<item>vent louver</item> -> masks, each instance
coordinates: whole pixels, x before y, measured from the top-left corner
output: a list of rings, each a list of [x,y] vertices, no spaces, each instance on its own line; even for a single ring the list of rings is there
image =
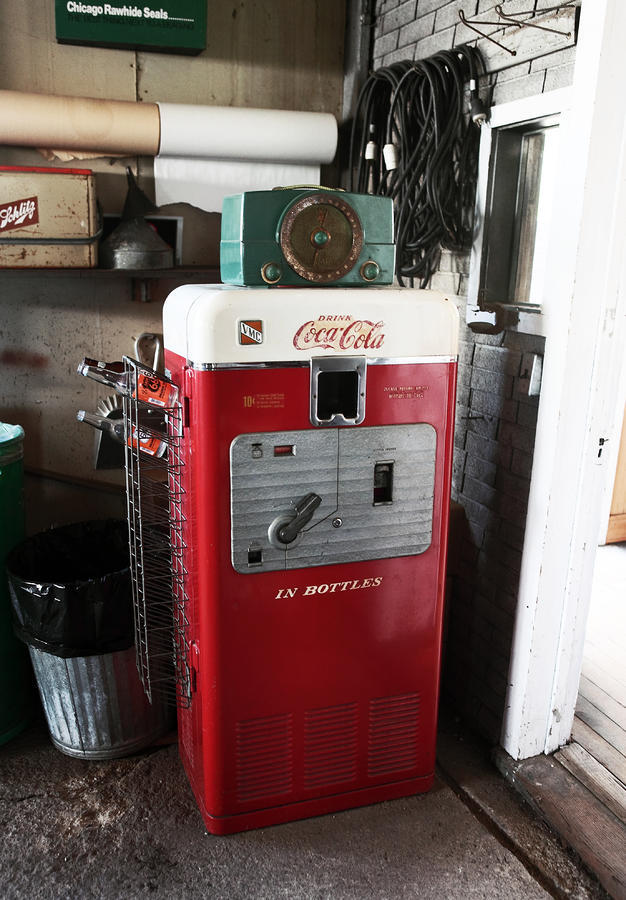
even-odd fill
[[[236,735],[237,793],[238,802],[245,803],[264,798],[271,798],[291,793],[293,788],[293,731],[292,716],[288,714],[257,719],[237,723]]]
[[[416,767],[418,760],[419,695],[415,693],[374,699],[370,701],[369,711],[368,758],[368,776],[374,778],[393,773],[408,772]]]
[[[357,707],[355,703],[309,711],[305,714],[304,733],[305,762],[304,767],[304,784],[306,789],[314,789],[330,785],[343,784],[354,780],[357,775]]]

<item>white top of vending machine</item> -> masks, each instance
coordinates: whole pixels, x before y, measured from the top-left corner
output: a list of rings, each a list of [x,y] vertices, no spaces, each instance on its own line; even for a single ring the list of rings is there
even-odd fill
[[[331,355],[414,360],[422,359],[448,361],[457,359],[459,318],[455,303],[436,291],[394,287],[342,288],[268,288],[193,284],[178,287],[168,296],[163,309],[164,346],[194,366],[229,364],[261,364],[271,362],[306,362],[312,357]]]

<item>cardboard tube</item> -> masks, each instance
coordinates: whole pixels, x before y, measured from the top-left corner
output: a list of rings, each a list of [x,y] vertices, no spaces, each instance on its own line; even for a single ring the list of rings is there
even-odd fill
[[[153,103],[148,103],[46,95],[4,90],[0,90],[0,120],[3,124],[0,143],[15,146],[58,147],[67,150],[99,151],[103,154],[157,155],[160,141],[160,122],[158,106]]]

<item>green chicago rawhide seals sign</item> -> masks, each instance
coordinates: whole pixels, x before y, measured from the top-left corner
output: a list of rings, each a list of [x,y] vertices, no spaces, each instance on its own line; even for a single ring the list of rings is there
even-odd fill
[[[125,3],[84,2],[84,0],[55,0],[56,37],[58,42],[124,48],[124,47],[193,54],[202,51],[206,45],[207,1],[200,0],[149,0],[149,2]]]

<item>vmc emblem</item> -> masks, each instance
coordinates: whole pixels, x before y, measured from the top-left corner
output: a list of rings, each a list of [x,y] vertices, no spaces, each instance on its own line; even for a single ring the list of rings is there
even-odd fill
[[[239,343],[243,345],[263,344],[263,323],[259,320],[239,320]]]

